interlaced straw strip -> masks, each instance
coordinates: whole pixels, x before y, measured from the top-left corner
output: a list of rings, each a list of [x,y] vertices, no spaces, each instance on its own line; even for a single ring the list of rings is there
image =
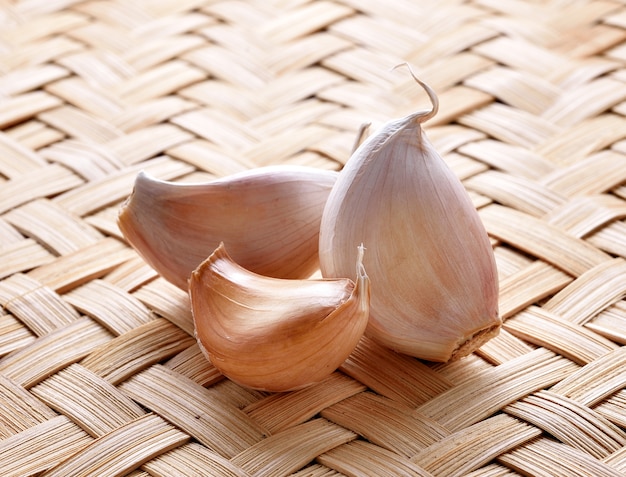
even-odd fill
[[[54,256],[51,254],[37,242],[31,239],[25,239],[6,246],[0,251],[0,259],[3,263],[3,269],[0,278],[9,277],[13,274],[28,270],[50,263],[54,260]]]
[[[526,148],[532,148],[536,144],[541,143],[559,132],[559,128],[549,121],[499,103],[495,103],[458,118],[458,122],[468,127],[482,131],[503,142]]]
[[[165,367],[170,369],[181,375],[191,379],[195,382],[203,386],[210,386],[218,382],[223,379],[223,375],[210,363],[209,363],[197,344],[194,345],[179,353],[165,363]]]
[[[459,430],[488,416],[505,405],[533,391],[558,382],[577,368],[574,364],[545,349],[540,348],[521,357],[509,361],[497,367],[477,373],[473,377],[435,397],[417,408],[417,412],[435,420],[450,430]]]
[[[14,477],[37,474],[56,465],[80,451],[90,442],[89,436],[74,424],[64,415],[51,418],[24,431],[2,440],[0,444],[0,462],[4,474],[8,477]]]
[[[613,222],[602,229],[592,234],[587,240],[590,243],[602,250],[617,256],[624,256],[622,251],[626,250],[626,241],[624,232],[626,231],[626,224],[620,221],[616,222]]]
[[[540,391],[506,407],[505,412],[528,421],[554,435],[561,441],[579,449],[599,459],[607,456],[623,447],[626,442],[626,434],[617,427],[595,413],[585,406],[549,391]]]
[[[144,406],[158,413],[211,449],[214,442],[220,442],[220,447],[211,450],[225,457],[231,458],[261,440],[266,432],[239,410],[222,402],[214,394],[195,383],[161,366],[154,366],[142,373],[136,375],[121,386],[122,391]]]
[[[511,471],[505,467],[498,464],[490,464],[470,473],[466,474],[465,473],[465,477],[508,477],[519,476],[516,472]]]
[[[80,312],[88,315],[115,334],[118,335],[131,330],[154,319],[154,314],[137,299],[102,280],[96,279],[71,291],[65,295],[65,299]]]
[[[508,318],[526,307],[543,299],[560,290],[573,280],[571,276],[542,261],[536,261],[500,280],[499,303],[500,313],[503,318]]]
[[[605,148],[612,148],[616,142],[623,138],[623,129],[625,122],[623,117],[610,114],[604,114],[587,120],[549,139],[536,148],[536,152],[542,156],[551,159],[554,164],[573,165],[577,162],[584,160],[592,153],[597,152]],[[607,178],[587,178],[587,180],[611,180]],[[619,167],[616,163],[611,167]]]
[[[569,285],[553,296],[544,306],[546,310],[556,313],[577,324],[583,324],[605,308],[626,296],[626,281],[624,277],[626,270],[626,261],[620,258],[603,263],[589,270]]]
[[[602,262],[611,259],[608,255],[591,246],[585,242],[575,238],[526,214],[494,204],[481,209],[481,217],[488,232],[494,236],[527,252],[542,258],[568,273],[577,276]],[[564,250],[569,252],[563,255]]]
[[[317,461],[340,472],[340,475],[359,475],[372,472],[376,475],[406,475],[414,477],[432,477],[433,475],[408,459],[385,449],[363,441],[356,441],[337,447],[319,456]]]
[[[157,318],[137,327],[107,342],[96,349],[81,361],[82,365],[112,383],[117,384],[150,365],[170,357],[192,345],[194,341],[190,336],[163,318]]]
[[[137,298],[161,316],[167,319],[192,336],[194,328],[190,307],[188,294],[161,279],[157,279],[152,281],[133,294]]]
[[[450,387],[449,383],[443,378],[434,373],[420,362],[392,352],[384,348],[367,338],[363,338],[349,358],[344,362],[340,368],[343,372],[360,381],[381,394],[412,406],[422,403]],[[399,372],[391,374],[384,372],[387,366],[391,366]]]
[[[506,321],[504,326],[506,330],[530,343],[548,348],[577,363],[583,365],[589,363],[618,348],[614,343],[581,326],[571,322],[559,315],[553,314],[545,308],[530,307]]]
[[[626,402],[626,391],[622,390],[614,394],[605,401],[594,407],[594,410],[610,421],[622,427],[626,427],[624,424],[626,423],[626,417],[623,413],[623,409]]]
[[[567,167],[559,169],[543,178],[541,182],[556,191],[569,196],[579,196],[603,193],[623,183],[626,178],[626,167],[622,162],[622,155],[609,150],[605,150],[596,154],[586,157]],[[597,167],[606,168],[607,174],[600,177],[595,177],[589,173]]]
[[[574,198],[560,208],[556,208],[549,213],[545,218],[551,223],[569,231],[572,234],[578,237],[584,237],[605,226],[616,220],[623,219],[626,213],[623,202],[612,195],[604,194],[600,195],[588,196]]]
[[[59,255],[64,255],[95,243],[103,237],[99,232],[51,201],[46,199],[41,199],[28,203],[5,214],[5,219],[16,228],[27,235],[34,237],[40,242],[46,243],[50,250]]]
[[[221,477],[249,477],[249,474],[244,471],[229,460],[199,444],[191,442],[191,443],[178,447],[168,452],[164,453],[144,464],[142,468],[146,469],[150,475],[164,476],[177,474],[186,476],[207,474],[212,476]]]
[[[46,421],[56,416],[52,410],[26,391],[25,389],[6,377],[0,377],[0,381],[1,385],[0,390],[3,405],[7,412],[3,414],[0,423],[1,437],[3,439],[27,429],[35,425]]]
[[[508,466],[523,473],[537,474],[548,472],[548,475],[592,475],[600,477],[617,477],[623,474],[612,467],[607,465],[585,453],[564,444],[558,443],[546,438],[541,438],[534,442],[523,446],[499,457],[498,460]]]
[[[503,328],[496,337],[491,340],[476,351],[476,355],[481,357],[491,363],[498,365],[524,355],[533,350],[533,347],[526,342],[519,339]]]
[[[31,171],[27,174],[23,174],[2,184],[3,189],[0,204],[0,212],[6,212],[13,208],[26,203],[37,198],[55,195],[61,192],[69,190],[82,184],[81,179],[74,174],[63,167],[55,164],[51,164]]]
[[[626,362],[626,348],[620,347],[583,367],[552,387],[552,391],[564,395],[589,406],[597,403],[614,392],[623,388],[626,381],[626,375],[624,366]]]
[[[339,373],[334,373],[318,384],[292,393],[271,395],[248,406],[244,410],[247,414],[271,433],[302,423],[313,417],[321,411],[323,416],[329,418],[324,413],[330,406],[365,390],[365,386],[357,381],[350,379]]]
[[[460,476],[488,462],[493,458],[541,434],[539,430],[531,426],[504,415],[499,415],[492,418],[484,420],[450,435],[416,454],[411,460],[419,464],[435,475],[450,476]],[[455,455],[459,458],[450,459],[450,455]]]
[[[146,414],[136,403],[130,400],[109,383],[78,364],[74,364],[42,383],[32,388],[32,392],[50,407],[71,417],[72,421],[76,423],[92,437],[99,437],[134,419]]]
[[[57,258],[53,261],[28,272],[29,277],[36,280],[60,293],[91,280],[102,276],[113,269],[117,265],[123,263],[133,255],[130,251],[113,238],[107,237],[77,251]]]
[[[62,105],[61,101],[56,97],[43,92],[39,92],[26,93],[8,101],[5,101],[0,109],[0,126],[4,127],[8,127],[13,125],[44,111]]]
[[[474,141],[460,147],[459,152],[479,160],[494,167],[501,171],[507,172],[515,177],[521,177],[536,180],[555,170],[555,164],[540,155],[521,147],[517,147],[497,141],[487,139],[483,141]]]
[[[0,314],[0,354],[4,355],[16,350],[24,347],[35,339],[35,335],[30,332],[21,322],[11,315],[2,311]]]
[[[157,276],[156,272],[137,256],[127,261],[118,267],[113,271],[106,275],[105,280],[115,286],[128,292],[132,292],[140,286],[149,282]]]
[[[409,458],[430,445],[438,441],[450,433],[436,422],[417,413],[411,412],[411,408],[401,405],[383,397],[368,393],[361,393],[353,397],[329,407],[322,412],[322,416],[338,424],[353,430],[373,443]],[[369,415],[371,419],[366,421],[359,420],[359,416],[365,414]]]
[[[275,434],[250,447],[230,460],[252,475],[283,475],[295,471],[320,454],[347,442],[354,440],[358,436],[350,431],[320,418],[318,418]]]
[[[17,177],[38,168],[42,168],[48,164],[37,154],[36,154],[21,142],[13,139],[7,134],[2,133],[0,136],[0,151],[2,152],[0,161],[0,170],[6,178],[12,178]]]
[[[495,171],[488,171],[482,174],[472,177],[465,181],[465,185],[469,190],[486,195],[502,204],[507,205],[534,216],[542,216],[564,202],[564,198],[544,186],[526,178],[513,176]]]
[[[615,452],[608,457],[603,460],[603,462],[609,465],[613,468],[622,473],[626,471],[626,453],[623,448],[620,450]]]
[[[95,440],[70,458],[42,475],[49,477],[75,475],[93,475],[112,476],[126,473],[139,467],[154,456],[176,447],[188,441],[189,437],[155,415],[148,414],[120,427],[100,438]]]
[[[109,341],[112,337],[106,330],[87,318],[81,318],[64,327],[56,329],[48,334],[0,360],[0,373],[27,388],[33,386],[52,374],[79,360],[85,356],[94,348]]]

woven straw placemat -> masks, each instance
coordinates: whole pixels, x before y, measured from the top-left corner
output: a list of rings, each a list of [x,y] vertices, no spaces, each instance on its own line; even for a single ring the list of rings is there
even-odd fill
[[[5,476],[397,476],[626,476],[626,119],[626,3],[622,0],[318,0],[117,0],[1,0],[0,11],[0,475]],[[365,339],[343,365],[325,381],[300,391],[278,395],[249,390],[224,378],[202,356],[194,340],[188,296],[155,274],[123,240],[115,218],[140,169],[168,181],[202,181],[267,164],[299,164],[339,171],[349,156],[361,125],[377,125],[428,105],[428,99],[405,70],[392,68],[404,61],[439,94],[441,112],[424,126],[428,136],[467,188],[493,241],[500,278],[500,310],[505,322],[503,332],[473,355],[451,364],[434,364],[395,354]]]

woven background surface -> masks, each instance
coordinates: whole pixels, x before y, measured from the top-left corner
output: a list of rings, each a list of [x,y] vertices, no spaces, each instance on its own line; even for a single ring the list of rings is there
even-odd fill
[[[613,476],[626,475],[626,147],[626,4],[619,0],[475,0],[321,0],[145,0],[141,1],[1,0],[0,7],[0,465],[2,476],[357,476]],[[378,124],[428,105],[428,99],[404,69],[391,69],[404,61],[440,95],[440,113],[424,126],[428,136],[470,193],[493,241],[501,282],[500,310],[505,322],[502,334],[466,360],[436,365],[394,354],[365,339],[341,368],[322,383],[298,392],[275,395],[247,390],[222,377],[201,355],[195,343],[187,295],[155,274],[122,239],[114,218],[140,169],[165,180],[201,181],[262,165],[290,163],[338,170],[348,158],[362,123]]]

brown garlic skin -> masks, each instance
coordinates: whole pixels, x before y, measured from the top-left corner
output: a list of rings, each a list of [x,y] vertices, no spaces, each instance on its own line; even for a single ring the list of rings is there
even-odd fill
[[[324,205],[338,174],[335,172],[300,166],[281,165],[258,168],[204,183],[177,183],[157,180],[142,172],[137,176],[133,192],[121,208],[118,217],[118,225],[124,237],[149,265],[168,281],[186,291],[188,279],[192,272],[221,242],[225,243],[235,260],[243,266],[262,275],[281,278],[307,278],[319,268],[318,253],[319,227]]]
[[[436,114],[438,102],[435,93],[426,85],[420,82],[431,98],[433,110],[420,112],[388,123],[362,143],[346,164],[332,190],[323,213],[320,234],[320,266],[324,277],[344,276],[354,259],[356,243],[367,243],[368,251],[364,264],[372,281],[371,314],[366,334],[381,344],[402,353],[432,361],[445,362],[469,354],[499,332],[501,320],[498,314],[498,278],[491,244],[479,216],[462,184],[435,150],[422,130],[421,123]]]
[[[364,333],[368,321],[370,289],[368,278],[362,265],[362,250],[357,261],[357,275],[355,283],[349,279],[288,280],[265,277],[246,270],[233,261],[222,244],[192,273],[189,288],[196,337],[203,352],[216,368],[230,379],[246,387],[274,392],[295,390],[320,381],[338,368],[354,349]]]

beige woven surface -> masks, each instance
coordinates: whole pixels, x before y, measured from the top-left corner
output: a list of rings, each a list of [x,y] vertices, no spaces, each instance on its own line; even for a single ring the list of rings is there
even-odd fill
[[[442,0],[269,0],[229,1],[187,0],[97,1],[1,0],[0,11],[0,473],[4,476],[356,476],[626,476],[626,94],[626,2],[618,0]],[[339,170],[348,158],[362,123],[378,124],[428,105],[427,99],[405,70],[391,68],[405,61],[440,95],[441,113],[425,126],[428,136],[468,189],[492,238],[501,280],[500,310],[506,320],[502,334],[464,361],[436,365],[397,355],[364,339],[348,361],[324,382],[298,392],[273,395],[247,390],[222,377],[200,354],[194,340],[187,295],[158,277],[123,241],[114,219],[140,169],[165,180],[206,180],[261,165],[291,163]]]

